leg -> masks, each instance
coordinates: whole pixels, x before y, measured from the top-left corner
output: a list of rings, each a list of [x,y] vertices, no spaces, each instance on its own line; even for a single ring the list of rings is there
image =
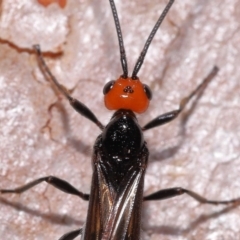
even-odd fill
[[[56,78],[55,78],[46,64],[43,58],[41,52],[40,47],[39,45],[35,45],[33,46],[37,54],[38,60],[40,64],[40,66],[44,72],[50,79],[55,85],[58,89],[69,101],[69,102],[74,109],[79,113],[93,122],[101,129],[103,129],[103,126],[97,118],[89,108],[79,101],[71,96],[67,90],[63,85],[59,84]]]
[[[214,67],[207,77],[204,79],[202,83],[198,85],[196,89],[188,96],[182,99],[180,103],[179,109],[161,115],[155,118],[143,127],[143,130],[147,130],[164,124],[169,122],[175,119],[183,110],[187,104],[192,98],[192,97],[200,92],[210,81],[217,73],[219,69],[217,68],[219,67],[214,66]]]
[[[82,228],[80,229],[78,229],[70,232],[63,235],[59,240],[72,240],[77,237],[77,236],[82,234]]]
[[[168,188],[170,189],[165,189],[158,191],[143,198],[144,201],[153,200],[161,200],[170,198],[184,194],[186,194],[190,196],[200,203],[204,203],[217,205],[220,204],[229,204],[240,203],[240,198],[228,200],[229,201],[215,201],[209,200],[192,191],[182,188]]]
[[[85,194],[79,191],[70,184],[67,182],[63,180],[53,176],[48,176],[46,177],[40,178],[33,181],[27,184],[17,188],[13,189],[0,189],[0,194],[13,193],[22,193],[44,181],[52,185],[62,191],[71,194],[76,195],[83,199],[84,200],[89,200],[89,194]]]

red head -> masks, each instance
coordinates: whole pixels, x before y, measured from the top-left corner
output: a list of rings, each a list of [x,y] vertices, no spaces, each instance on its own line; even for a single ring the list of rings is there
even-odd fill
[[[137,113],[142,113],[146,111],[149,105],[152,95],[150,90],[148,86],[141,83],[137,75],[144,61],[147,52],[151,42],[158,29],[174,1],[175,0],[170,0],[163,12],[159,17],[147,40],[141,53],[135,65],[131,78],[128,77],[128,69],[127,62],[121,29],[115,5],[114,1],[110,0],[111,7],[116,28],[118,40],[119,42],[120,58],[123,71],[123,75],[115,81],[111,81],[105,85],[104,89],[103,89],[105,105],[109,110],[116,110],[123,109],[130,110]]]
[[[143,85],[139,79],[125,78],[121,77],[115,81],[111,81],[106,84],[104,88],[103,92],[105,96],[104,97],[105,106],[110,110],[114,110],[123,109],[130,110],[137,113],[142,113],[146,111],[149,105],[149,101],[151,100],[151,92],[148,86],[144,84]]]

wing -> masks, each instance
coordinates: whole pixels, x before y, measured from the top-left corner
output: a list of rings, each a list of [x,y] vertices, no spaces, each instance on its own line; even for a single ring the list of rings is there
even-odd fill
[[[127,240],[133,239],[139,239],[140,231],[141,206],[142,204],[143,195],[144,169],[134,169],[136,170],[129,171],[120,186],[119,191],[115,196],[112,206],[107,217],[106,225],[105,223],[103,231],[102,239],[120,240]]]
[[[109,173],[101,158],[101,154],[97,153],[94,157],[92,185],[90,196],[89,206],[87,219],[82,236],[81,240],[136,240],[140,239],[140,230],[141,210],[143,195],[144,176],[146,167],[147,155],[142,153],[142,159],[139,161],[131,161],[135,164],[126,172],[118,186],[114,186],[114,179],[109,177],[113,173]]]

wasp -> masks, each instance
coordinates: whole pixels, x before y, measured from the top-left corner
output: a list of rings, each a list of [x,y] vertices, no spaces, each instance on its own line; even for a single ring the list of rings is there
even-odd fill
[[[148,130],[155,128],[168,123],[176,119],[185,108],[189,101],[201,91],[218,72],[218,67],[214,67],[207,77],[186,97],[181,100],[179,108],[160,115],[156,117],[142,127],[139,125],[136,114],[141,114],[146,111],[152,98],[152,94],[150,88],[140,80],[138,73],[143,63],[149,47],[157,31],[172,5],[175,0],[170,0],[154,26],[137,60],[131,75],[129,75],[127,60],[120,24],[114,0],[109,0],[117,33],[117,37],[119,42],[120,58],[122,69],[122,73],[118,78],[107,83],[103,88],[104,102],[107,109],[116,111],[106,126],[104,126],[95,115],[84,103],[73,97],[65,87],[61,85],[51,72],[44,59],[39,45],[34,46],[40,66],[43,71],[68,101],[74,110],[100,128],[101,133],[97,138],[93,146],[92,163],[93,173],[92,177],[91,190],[89,194],[83,193],[66,181],[54,176],[48,176],[39,178],[22,186],[12,189],[0,189],[0,194],[18,193],[22,193],[43,182],[50,184],[60,190],[69,194],[75,195],[86,201],[89,201],[88,212],[86,222],[84,226],[63,235],[59,240],[70,240],[80,236],[82,240],[136,240],[140,239],[141,227],[141,219],[142,205],[143,201],[148,201],[168,199],[174,197],[184,194],[189,196],[201,203],[214,204],[231,204],[240,203],[240,198],[223,201],[210,200],[191,190],[179,187],[162,189],[146,196],[143,196],[144,178],[148,163],[149,155],[149,151],[143,133]]]

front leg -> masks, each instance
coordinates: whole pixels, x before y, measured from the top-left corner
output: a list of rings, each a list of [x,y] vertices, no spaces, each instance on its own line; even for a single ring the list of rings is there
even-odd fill
[[[71,106],[79,113],[88,119],[96,124],[101,130],[104,128],[102,124],[97,118],[91,110],[84,104],[71,96],[70,94],[64,86],[60,84],[53,74],[51,72],[44,59],[42,55],[41,50],[39,45],[35,45],[33,46],[36,52],[37,56],[40,66],[43,71],[43,72],[52,82],[58,89],[68,100]]]
[[[219,70],[218,67],[214,66],[214,67],[207,77],[198,85],[196,89],[192,91],[189,95],[181,100],[180,104],[179,109],[168,112],[164,114],[158,116],[148,123],[142,128],[144,131],[167,123],[173,120],[178,117],[179,114],[183,111],[185,107],[192,98],[194,96],[200,93],[215,76]]]

